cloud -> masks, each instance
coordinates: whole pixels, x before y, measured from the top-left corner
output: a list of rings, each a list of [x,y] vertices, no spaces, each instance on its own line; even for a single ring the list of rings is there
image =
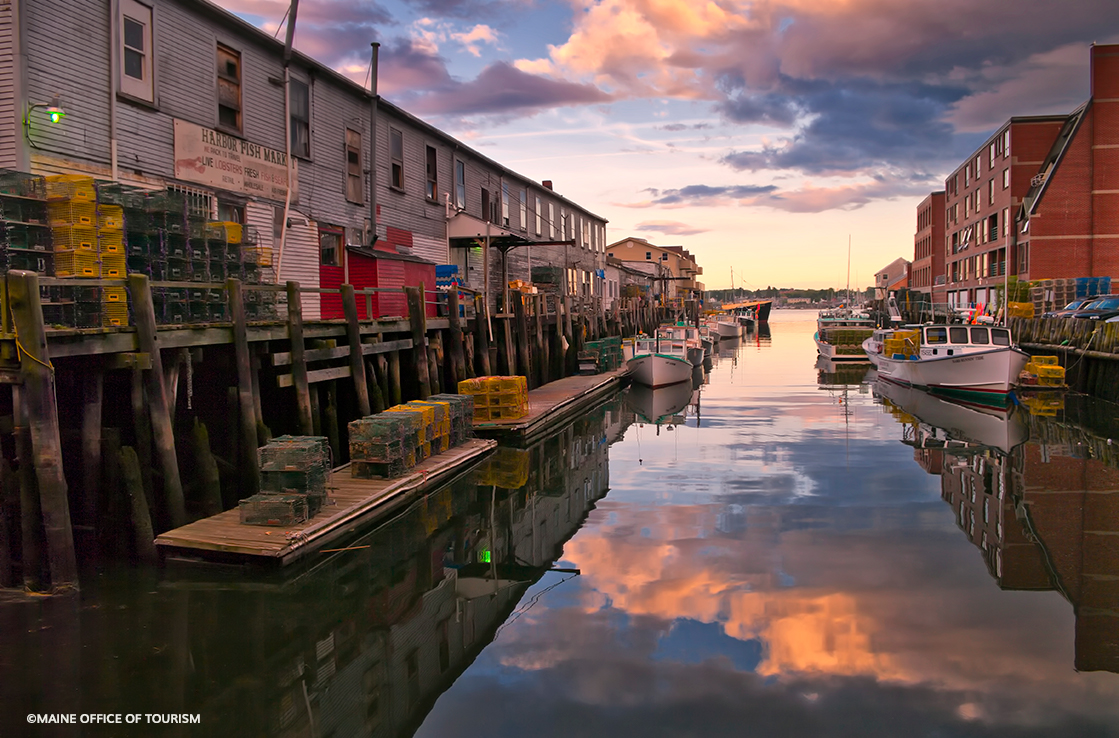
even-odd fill
[[[635,230],[646,232],[655,232],[670,235],[686,236],[695,235],[709,231],[710,229],[696,227],[677,221],[671,221],[656,220],[652,221],[643,221],[635,226]]]
[[[496,114],[531,114],[543,109],[562,106],[608,102],[611,97],[594,86],[550,79],[526,73],[505,62],[498,62],[483,69],[476,79],[468,82],[451,81],[427,94],[418,97],[412,107],[418,113],[449,115]]]
[[[809,182],[797,189],[782,190],[775,185],[739,185],[725,186],[691,185],[680,188],[663,190],[644,190],[652,196],[648,199],[635,202],[614,204],[621,207],[636,208],[659,208],[672,209],[690,207],[723,207],[727,206],[764,207],[794,213],[815,213],[836,209],[850,210],[857,209],[877,200],[926,194],[936,182],[920,178],[884,177],[883,178],[831,186],[816,186]]]
[[[496,46],[498,43],[498,38],[499,34],[490,27],[483,24],[477,24],[469,32],[461,33],[452,33],[450,37],[459,42],[475,57],[480,57],[481,53],[479,46],[481,44],[486,43]]]
[[[672,123],[655,127],[659,130],[674,132],[681,132],[687,130],[703,130],[712,128],[711,124],[707,123],[686,124],[682,123]]]

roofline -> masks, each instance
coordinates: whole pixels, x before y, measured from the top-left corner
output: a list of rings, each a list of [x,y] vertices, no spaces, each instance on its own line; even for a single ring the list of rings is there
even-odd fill
[[[969,164],[972,159],[979,154],[1001,135],[1003,131],[1011,125],[1020,124],[1055,122],[1064,122],[1072,115],[1079,111],[1087,103],[1084,103],[1070,113],[1062,114],[1053,114],[1030,116],[1013,116],[995,128],[992,134],[956,167],[951,170],[950,178]]]
[[[466,145],[445,132],[409,113],[377,94],[378,107],[389,107],[392,112],[450,142],[503,173],[517,178],[549,192],[559,200],[606,224],[608,220],[552,190],[545,188],[538,182],[514,171]],[[208,0],[172,0],[180,4],[196,6],[200,11],[217,17],[220,21],[233,25],[236,30],[252,37],[258,42],[277,51],[282,55],[285,43],[226,9]],[[325,64],[293,48],[293,59],[312,70],[323,74],[339,85],[371,101],[374,97],[371,91]]]

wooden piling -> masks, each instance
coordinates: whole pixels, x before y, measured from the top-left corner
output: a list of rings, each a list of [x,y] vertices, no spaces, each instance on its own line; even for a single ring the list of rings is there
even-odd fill
[[[23,586],[30,591],[40,591],[43,587],[42,575],[43,569],[43,539],[41,506],[34,466],[34,457],[30,427],[25,424],[25,417],[21,409],[20,388],[13,385],[15,416],[14,435],[17,459],[19,466],[18,478],[20,490],[21,555]]]
[[[13,512],[18,508],[11,502],[18,498],[18,483],[14,472],[7,458],[0,457],[0,587],[15,587],[15,581],[13,563],[14,559],[12,547],[14,539]]]
[[[451,375],[448,382],[453,391],[457,391],[458,383],[466,378],[466,364],[464,354],[464,341],[458,289],[453,286],[448,295],[449,317],[449,338],[448,342],[451,370]]]
[[[100,520],[98,513],[98,503],[100,498],[101,466],[101,439],[104,375],[99,366],[89,370],[84,376],[84,396],[82,430],[83,471],[82,500],[82,520],[85,525],[91,526],[96,533]]]
[[[539,369],[539,380],[542,385],[550,382],[550,369],[549,365],[550,359],[548,343],[545,339],[546,298],[542,294],[535,297],[535,351],[537,358],[536,362]]]
[[[103,487],[107,492],[103,513],[107,523],[100,531],[99,545],[106,554],[119,557],[127,555],[122,546],[122,539],[117,533],[128,528],[126,507],[120,493],[123,488],[121,481],[120,456],[122,446],[120,428],[109,427],[102,430],[102,451]]]
[[[349,361],[353,383],[357,397],[358,407],[362,417],[372,414],[365,371],[365,364],[362,346],[355,294],[353,284],[342,284],[340,288],[347,329],[347,338],[350,349]]]
[[[301,297],[299,290],[299,282],[289,280],[286,284],[288,319],[288,329],[291,353],[292,381],[295,392],[300,433],[305,436],[314,434],[310,393],[303,332]]]
[[[418,378],[420,399],[425,401],[432,394],[427,355],[426,316],[424,301],[424,287],[422,282],[419,287],[404,287],[409,310],[409,320],[413,342],[413,353],[414,363]]]
[[[325,432],[336,464],[342,464],[342,441],[340,433],[339,411],[337,397],[337,380],[324,382],[326,389],[326,399],[323,422]]]
[[[259,477],[257,420],[253,398],[253,384],[252,369],[247,336],[247,327],[240,279],[228,278],[225,285],[226,294],[230,309],[237,376],[240,437],[239,443],[240,459],[239,467],[241,476],[239,481],[245,497],[256,494],[259,487]]]
[[[138,362],[132,365],[132,374],[130,388],[130,397],[133,420],[135,447],[140,461],[141,475],[150,510],[154,505],[155,497],[155,487],[153,472],[153,449],[151,420],[147,402],[143,370]]]
[[[482,295],[475,295],[475,319],[474,342],[475,363],[476,373],[480,376],[488,376],[492,375],[489,347],[493,341],[490,332],[488,308],[485,299]]]
[[[148,276],[140,274],[129,274],[128,281],[140,350],[151,355],[151,367],[148,373],[147,390],[155,450],[159,457],[163,475],[163,498],[171,527],[180,527],[186,523],[185,504],[175,447],[175,442],[169,413],[161,354],[157,339],[155,315]],[[251,390],[248,399],[251,404]]]
[[[55,393],[54,369],[50,362],[39,291],[38,274],[16,270],[8,274],[9,301],[12,313],[24,387],[23,393],[31,434],[44,530],[50,567],[52,589],[77,585],[77,567],[67,494],[67,485],[63,472],[57,401]]]
[[[515,373],[526,377],[530,386],[535,386],[535,378],[532,369],[529,344],[526,309],[523,292],[517,291],[511,301],[513,306],[516,335],[517,372]]]
[[[222,512],[223,506],[219,471],[211,449],[207,426],[201,422],[199,418],[195,417],[192,433],[192,453],[195,463],[193,472],[198,482],[200,492],[199,497],[203,515],[209,517]]]
[[[563,376],[575,375],[577,368],[577,355],[574,351],[574,336],[569,295],[564,294],[560,305],[562,309],[563,327],[563,337],[566,343],[567,348],[564,352],[564,369]]]
[[[155,547],[153,527],[140,475],[140,462],[133,448],[127,446],[122,449],[121,458],[122,473],[125,491],[129,498],[130,504],[133,539],[137,558],[144,563],[153,564],[159,562]]]
[[[514,336],[515,327],[513,317],[507,313],[501,320],[501,330],[504,359],[504,373],[511,376],[518,375],[518,356]]]
[[[389,392],[388,403],[392,406],[402,404],[401,365],[400,351],[391,351],[388,356],[388,372]]]

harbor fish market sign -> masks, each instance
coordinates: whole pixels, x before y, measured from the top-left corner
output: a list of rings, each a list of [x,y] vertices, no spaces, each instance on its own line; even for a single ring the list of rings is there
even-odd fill
[[[178,179],[270,200],[283,201],[287,193],[287,158],[285,152],[272,149],[214,130],[176,119],[174,123],[174,177]],[[296,199],[296,189],[291,195]]]

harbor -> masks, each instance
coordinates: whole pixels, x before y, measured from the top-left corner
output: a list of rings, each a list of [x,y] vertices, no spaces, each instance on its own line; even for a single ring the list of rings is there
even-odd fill
[[[162,569],[109,563],[83,581],[79,597],[23,598],[0,607],[10,646],[0,658],[0,724],[7,728],[27,719],[11,708],[47,713],[93,704],[103,711],[197,714],[205,730],[228,734],[347,734],[443,736],[526,728],[561,712],[589,725],[600,719],[598,708],[575,698],[570,689],[604,669],[628,669],[635,679],[690,684],[711,708],[739,718],[784,715],[801,735],[811,733],[802,692],[817,689],[811,715],[857,729],[898,716],[964,729],[971,724],[958,714],[960,689],[995,731],[1006,731],[1031,715],[1050,733],[1107,734],[1119,721],[1119,644],[1115,639],[1113,482],[1119,478],[1114,405],[1074,392],[1032,396],[1006,409],[979,409],[881,381],[869,364],[831,363],[817,358],[812,311],[777,311],[765,333],[721,346],[690,381],[660,389],[618,386],[529,439],[476,440],[458,447],[469,463],[441,462],[447,476],[399,496],[391,514],[373,514],[285,566],[195,564],[178,551]],[[627,720],[679,707],[679,697],[615,687],[602,697]],[[415,475],[390,482],[335,476],[338,514],[351,491],[417,485],[426,465]],[[707,734],[722,724],[706,710],[692,719]],[[275,528],[268,544],[276,552],[291,543]],[[917,697],[933,702],[918,711],[908,705]],[[857,717],[846,712],[852,698],[862,706]]]

